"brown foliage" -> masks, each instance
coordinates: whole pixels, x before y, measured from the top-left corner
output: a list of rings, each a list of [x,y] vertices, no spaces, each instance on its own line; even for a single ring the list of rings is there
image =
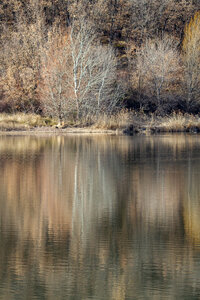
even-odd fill
[[[130,74],[132,79],[133,71],[136,78],[141,78],[142,68],[139,72],[138,65],[134,65],[129,73],[126,50],[129,45],[134,45],[133,57],[142,48],[146,40],[162,39],[165,33],[176,39],[179,51],[182,43],[185,23],[189,20],[200,7],[200,1],[174,0],[95,0],[91,1],[83,0],[29,0],[25,1],[19,0],[1,0],[0,5],[0,90],[0,110],[39,110],[39,101],[46,102],[42,98],[42,93],[38,86],[40,75],[44,80],[44,73],[47,79],[50,70],[62,68],[61,63],[55,61],[55,56],[61,56],[61,49],[56,48],[53,55],[53,48],[60,38],[58,31],[51,41],[47,36],[47,32],[53,32],[56,24],[65,29],[72,25],[74,19],[78,24],[80,19],[93,28],[95,33],[95,41],[97,48],[93,47],[93,54],[98,47],[98,57],[101,51],[105,51],[106,47],[99,46],[111,44],[118,59],[118,68],[115,75],[119,77],[123,74]],[[186,57],[186,48],[184,48],[184,57],[185,73],[184,86],[188,87],[183,90],[188,103],[192,103],[198,93],[191,91],[191,65]],[[179,82],[174,81],[161,91],[173,99],[179,91]],[[66,75],[74,85],[76,81],[73,77],[73,65],[68,62],[68,71]],[[140,80],[138,88],[131,83],[130,90],[134,87],[139,97],[139,102],[143,100],[140,98],[142,86]],[[153,92],[152,86],[148,85],[147,91],[150,97],[158,97],[158,92]],[[68,105],[75,92],[69,92],[69,88],[63,93],[68,95]],[[74,111],[74,105],[70,104],[71,110]],[[93,97],[96,92],[93,87]],[[111,74],[112,81],[113,81],[113,74]],[[44,52],[40,52],[41,47]],[[45,56],[50,58],[45,60]],[[128,97],[133,97],[131,93]],[[180,75],[177,80],[180,81]]]
[[[6,101],[8,109],[13,110],[33,110],[37,109],[38,105],[37,91],[36,90],[40,66],[40,48],[44,39],[44,25],[42,16],[36,8],[32,8],[35,15],[35,21],[28,26],[25,16],[22,15],[18,17],[18,22],[15,30],[6,32],[7,39],[1,45],[1,53],[0,57],[1,63],[1,86],[5,104]]]
[[[185,33],[183,43],[183,59],[185,71],[184,85],[186,93],[186,97],[187,109],[189,109],[193,106],[195,106],[200,99],[199,97],[200,87],[200,12],[197,12],[185,28]]]
[[[69,54],[70,48],[70,40],[68,31],[64,31],[56,27],[48,34],[48,41],[44,48],[42,52],[41,69],[41,76],[38,88],[39,95],[42,108],[45,114],[56,117],[61,121],[65,118],[67,113],[69,113],[75,109],[74,104],[72,100],[72,89],[68,80],[71,74],[71,63]]]

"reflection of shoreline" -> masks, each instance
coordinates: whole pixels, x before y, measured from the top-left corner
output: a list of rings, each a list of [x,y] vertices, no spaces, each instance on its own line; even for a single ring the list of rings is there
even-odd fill
[[[28,157],[23,168],[16,162],[9,160],[6,168],[4,160],[1,172],[3,178],[7,178],[7,186],[5,179],[2,188],[11,201],[18,195],[20,201],[25,201],[21,208],[26,205],[26,199],[34,198],[39,200],[40,213],[44,211],[44,218],[48,221],[48,225],[52,232],[57,230],[56,219],[60,222],[61,231],[66,215],[65,204],[68,212],[67,219],[71,220],[73,207],[75,206],[74,219],[76,223],[76,218],[82,218],[83,213],[85,216],[87,224],[91,214],[91,223],[93,218],[95,209],[100,212],[104,205],[102,201],[110,199],[103,210],[108,211],[110,203],[112,203],[111,209],[118,196],[117,202],[119,206],[122,200],[119,201],[119,196],[123,198],[126,189],[126,194],[125,199],[129,201],[129,208],[136,205],[137,209],[136,214],[141,214],[151,222],[154,220],[166,222],[168,217],[168,223],[173,222],[179,209],[183,191],[179,186],[184,182],[184,168],[178,165],[175,167],[173,163],[167,165],[162,157],[163,153],[163,148],[161,148],[163,141],[161,136],[161,141],[150,137],[145,138],[145,145],[141,145],[139,139],[123,138],[118,137],[117,142],[114,137],[108,138],[103,137],[93,138],[88,138],[77,137],[67,138],[67,145],[65,137],[55,137],[44,140],[28,138],[23,152],[23,146],[18,147],[16,143],[17,139],[6,143],[10,152],[15,151],[21,155],[20,162],[24,157],[27,152]],[[123,171],[127,172],[126,167],[129,168],[123,185],[126,184],[125,190],[115,192],[116,186],[122,187],[119,181],[123,180]],[[158,142],[161,142],[160,149],[160,157],[154,158],[154,148],[158,149]],[[164,137],[164,143],[171,143],[172,147],[176,147],[168,137]],[[87,201],[82,208],[85,212],[76,210],[81,208],[81,200]],[[127,167],[121,164],[121,159],[127,161]],[[91,210],[95,197],[97,205]],[[141,165],[140,161],[147,161],[148,165]],[[33,200],[36,210],[38,203]],[[20,137],[19,145],[24,140]],[[132,168],[129,162],[130,158],[132,161]],[[92,190],[96,185],[99,189]],[[10,209],[14,207],[11,202]],[[12,215],[18,217],[16,212]],[[65,202],[70,200],[70,205]],[[73,204],[76,199],[77,205]],[[41,148],[40,141],[43,143]],[[113,199],[110,198],[113,193]],[[68,225],[70,229],[72,225]]]
[[[168,145],[177,148],[168,137],[162,137],[157,139],[146,137],[144,146],[140,144],[140,139],[135,139],[120,137],[116,140],[113,136],[109,138],[101,137],[92,138],[75,137],[67,138],[67,144],[65,137],[56,137],[43,140],[28,137],[23,151],[23,138],[12,138],[0,149],[6,154],[6,144],[9,149],[8,153],[13,151],[21,155],[20,162],[24,159],[27,153],[27,159],[23,163],[23,168],[10,157],[5,166],[6,161],[3,157],[1,172],[4,182],[1,188],[8,197],[6,205],[13,201],[17,194],[22,204],[22,215],[24,206],[26,207],[25,199],[40,199],[39,204],[33,200],[35,207],[39,206],[40,213],[44,210],[44,217],[52,231],[57,231],[56,219],[59,223],[62,232],[62,224],[65,223],[66,209],[69,221],[74,213],[74,220],[85,215],[86,223],[95,216],[94,211],[108,211],[110,203],[113,210],[114,201],[120,205],[119,197],[123,198],[126,190],[125,199],[129,201],[129,207],[137,206],[136,214],[141,214],[151,222],[166,222],[168,217],[168,223],[172,222],[180,208],[180,201],[183,197],[183,190],[179,188],[186,179],[184,173],[186,168],[172,163],[165,163],[163,156],[164,151],[162,147],[167,143],[167,151],[169,151]],[[126,174],[125,188],[115,194],[116,186],[123,187],[119,181],[123,181],[124,171]],[[160,155],[156,159],[154,149],[158,150],[158,142],[162,143],[159,146]],[[82,207],[85,212],[79,210],[83,199],[88,200]],[[103,200],[109,201],[104,208]],[[96,206],[92,207],[94,203],[93,199],[96,199]],[[18,217],[17,213],[13,211],[12,215]],[[10,208],[13,209],[14,205],[10,203]],[[66,204],[66,199],[71,203]],[[132,160],[132,168],[129,161]],[[179,157],[178,152],[175,160]],[[178,141],[176,136],[174,141]],[[148,165],[143,164],[145,161]]]
[[[48,140],[49,139],[41,139],[34,137],[36,138],[29,136],[24,137],[18,136],[20,137],[10,136],[1,136],[0,139],[0,155],[8,155],[9,153],[13,156],[20,155],[28,154],[30,156],[31,154],[35,154],[40,152],[47,146]]]
[[[197,172],[200,166],[192,159],[190,169],[188,165],[188,155],[199,153],[200,143],[194,138],[194,149],[188,151],[192,146],[192,137],[189,142],[181,138],[182,147],[178,146],[179,139],[175,137],[147,137],[143,138],[115,137],[56,137],[44,139],[27,138],[23,150],[23,138],[14,138],[7,142],[8,152],[5,144],[2,152],[0,174],[3,179],[0,183],[1,243],[9,246],[9,252],[1,252],[1,270],[7,268],[5,273],[11,285],[13,275],[24,276],[32,272],[42,280],[53,300],[53,290],[57,285],[62,291],[62,285],[69,284],[66,288],[72,293],[82,293],[84,299],[90,296],[87,289],[93,280],[96,287],[95,294],[104,294],[105,299],[117,299],[118,293],[123,300],[128,293],[130,298],[141,293],[144,281],[149,279],[153,269],[156,284],[164,284],[163,290],[171,289],[177,282],[179,276],[187,279],[185,269],[193,274],[194,263],[192,254],[193,246],[185,237],[184,228],[188,227],[186,218],[193,220],[193,214],[198,208],[197,197],[200,193],[198,186],[199,178]],[[189,203],[188,192],[192,188],[193,194]],[[192,180],[193,184],[188,185],[188,177]],[[194,276],[193,280],[197,284],[199,279]],[[186,234],[190,235],[190,230],[186,230]],[[152,278],[149,285],[154,283]],[[188,284],[192,285],[191,278]]]
[[[0,136],[41,136],[48,137],[46,136],[65,135],[79,135],[83,136],[86,135],[90,136],[95,135],[114,135],[122,134],[122,131],[106,129],[101,129],[89,127],[69,127],[64,129],[60,128],[44,127],[40,127],[36,128],[30,129],[25,130],[24,128],[21,130],[7,130],[1,131],[0,129]]]
[[[200,245],[200,189],[199,182],[200,166],[191,163],[191,164],[188,171],[190,179],[188,183],[187,192],[187,197],[185,197],[183,202],[184,214],[184,220],[185,230],[187,237],[191,243],[195,246],[197,250]]]

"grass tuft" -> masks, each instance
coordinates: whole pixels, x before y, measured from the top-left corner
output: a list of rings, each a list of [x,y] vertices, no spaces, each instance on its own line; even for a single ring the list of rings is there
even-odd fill
[[[175,112],[170,115],[160,120],[160,123],[158,127],[161,131],[168,132],[181,132],[196,131],[200,131],[200,120],[199,116],[191,115],[190,114],[176,113]]]
[[[113,115],[108,116],[107,114],[101,115],[93,119],[93,123],[92,127],[95,128],[109,130],[114,130],[121,129],[121,130],[129,126],[130,120],[130,114],[127,110],[123,110],[118,113]]]
[[[23,130],[30,129],[35,127],[50,126],[56,125],[58,123],[53,120],[52,119],[35,114],[23,114],[25,113],[9,114],[1,113],[0,116],[0,130]]]

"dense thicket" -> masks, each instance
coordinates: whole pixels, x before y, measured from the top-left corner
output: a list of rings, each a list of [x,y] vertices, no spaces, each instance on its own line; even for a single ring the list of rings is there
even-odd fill
[[[160,114],[164,114],[174,110],[179,110],[197,113],[200,105],[199,93],[200,89],[199,67],[200,51],[200,19],[199,14],[200,4],[198,0],[66,0],[1,0],[0,6],[0,111],[34,111],[47,114],[62,119],[71,116],[79,118],[82,116],[107,112],[112,113],[116,107],[123,105],[135,109],[142,109],[148,112],[155,111]]]

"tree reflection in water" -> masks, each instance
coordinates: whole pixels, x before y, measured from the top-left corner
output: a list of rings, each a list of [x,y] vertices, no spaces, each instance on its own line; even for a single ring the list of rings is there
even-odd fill
[[[0,239],[1,243],[0,252],[0,293],[4,299],[146,299],[171,299],[175,298],[196,299],[200,296],[200,223],[199,219],[200,203],[200,159],[199,155],[200,143],[198,136],[176,135],[149,137],[81,136],[27,137],[1,137],[0,142],[0,209],[1,214]]]

